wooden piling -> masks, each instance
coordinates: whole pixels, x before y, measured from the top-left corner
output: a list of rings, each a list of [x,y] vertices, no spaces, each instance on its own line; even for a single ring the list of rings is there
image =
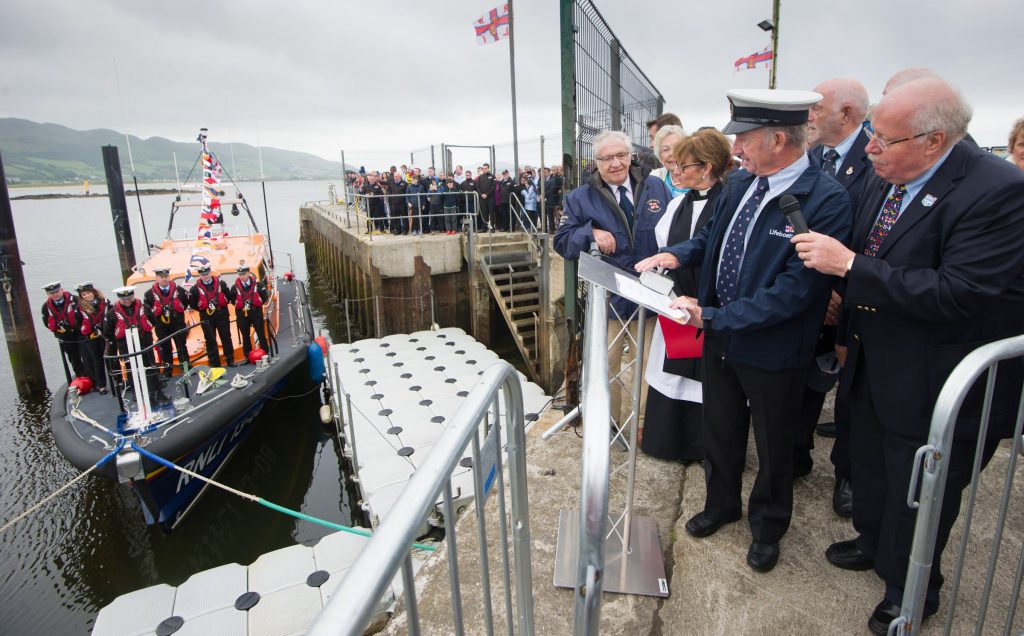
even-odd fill
[[[102,152],[109,198],[119,259],[123,280],[127,281],[136,263],[127,207],[117,146],[102,146]]]

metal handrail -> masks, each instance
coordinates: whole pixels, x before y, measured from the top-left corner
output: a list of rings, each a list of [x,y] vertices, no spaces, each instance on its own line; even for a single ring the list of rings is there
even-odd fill
[[[971,352],[951,372],[939,394],[933,412],[927,445],[933,450],[919,451],[924,457],[919,504],[907,572],[901,615],[891,623],[889,633],[919,634],[931,570],[953,438],[960,409],[968,393],[982,375],[987,372],[985,391],[969,496],[955,574],[949,596],[945,633],[949,633],[952,623],[977,491],[983,445],[987,435],[998,362],[1024,356],[1024,335],[989,343]],[[993,574],[1021,442],[1022,426],[1024,422],[1024,399],[1018,410],[1004,491],[978,620],[984,621]],[[1015,587],[1019,589],[1021,576],[1019,568]],[[908,500],[913,498],[913,493],[908,493]]]
[[[455,518],[451,511],[451,473],[458,465],[467,446],[473,445],[474,459],[479,457],[477,442],[481,423],[490,421],[489,411],[494,410],[493,426],[502,426],[497,411],[499,391],[504,399],[507,452],[511,488],[512,520],[518,629],[521,634],[532,635],[534,630],[528,499],[526,487],[525,426],[521,385],[516,372],[508,363],[500,362],[488,368],[451,423],[433,446],[429,455],[397,499],[391,511],[375,531],[372,538],[352,565],[308,634],[315,636],[342,634],[359,636],[369,623],[374,608],[398,571],[402,569],[406,605],[412,634],[419,631],[410,550],[423,521],[434,511],[439,495],[444,494],[446,535],[457,633],[463,633],[456,550]],[[497,466],[499,503],[503,502],[501,458],[504,454],[499,449]],[[486,503],[478,498],[474,504],[482,507]],[[479,482],[480,474],[475,470],[474,478]]]
[[[583,437],[582,476],[579,511],[579,552],[574,610],[574,634],[597,635],[600,630],[601,597],[604,581],[604,545],[608,516],[610,450],[611,396],[608,381],[608,360],[606,347],[608,326],[606,292],[604,288],[588,281],[587,285],[590,301],[587,306],[586,327],[589,338],[585,343],[583,367],[585,393],[582,402],[582,418],[586,433]]]
[[[418,213],[374,218],[369,215],[368,202],[373,199],[387,200],[399,197],[406,199],[413,198],[421,199],[425,197],[433,196],[438,193],[400,194],[392,194],[372,195],[354,192],[350,194],[355,205],[344,205],[344,218],[337,212],[328,208],[337,204],[333,202],[307,202],[307,205],[318,209],[320,213],[345,223],[347,228],[352,228],[352,214],[355,215],[356,228],[357,234],[364,234],[365,224],[371,225],[376,221],[388,222],[398,219],[412,219],[410,223],[415,223],[417,219],[422,219],[423,223],[427,223],[429,219],[453,216],[442,212]],[[464,202],[468,202],[471,197],[474,202],[474,213],[458,212],[455,216],[463,220],[471,219],[470,226],[472,230],[480,213],[480,200],[478,192],[463,191],[453,193],[462,197]],[[368,230],[369,237],[373,240],[373,232]]]

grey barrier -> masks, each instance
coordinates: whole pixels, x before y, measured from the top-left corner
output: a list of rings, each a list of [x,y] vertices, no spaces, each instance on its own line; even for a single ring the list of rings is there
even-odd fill
[[[486,632],[493,633],[490,576],[484,521],[487,501],[482,472],[493,461],[497,497],[499,540],[501,547],[506,627],[509,633],[534,634],[533,593],[525,447],[525,424],[521,384],[513,366],[502,362],[485,369],[483,376],[416,472],[395,503],[391,513],[376,528],[372,538],[355,560],[308,634],[314,636],[361,635],[370,621],[373,609],[400,569],[410,635],[421,633],[410,549],[424,520],[433,514],[439,497],[443,497],[445,540],[452,597],[453,633],[464,634],[462,602],[458,562],[456,522],[450,477],[468,446],[472,452],[477,527]],[[499,393],[504,403],[504,425],[509,471],[513,559],[515,567],[510,567],[508,556],[508,517],[506,513],[502,450],[490,437],[501,439],[502,420],[499,416]],[[512,597],[514,586],[516,599],[514,619]],[[489,448],[494,455],[484,457]]]
[[[1018,336],[983,345],[965,357],[952,372],[942,388],[934,408],[928,442],[918,450],[907,498],[908,506],[918,509],[900,617],[893,620],[888,631],[890,635],[920,635],[927,591],[956,421],[961,407],[968,393],[984,373],[986,378],[982,415],[968,501],[964,514],[964,523],[947,605],[944,634],[952,632],[978,489],[983,444],[986,437],[999,362],[1024,357],[1024,336]],[[976,620],[974,634],[986,633],[985,624],[1009,505],[1011,501],[1024,419],[1024,392],[1018,407],[1011,450]],[[1018,558],[1003,634],[1011,634],[1024,573],[1024,549]],[[919,500],[914,501],[919,480],[921,488]]]

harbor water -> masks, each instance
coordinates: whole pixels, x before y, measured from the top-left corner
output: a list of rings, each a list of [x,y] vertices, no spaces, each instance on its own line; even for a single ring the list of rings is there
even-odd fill
[[[99,609],[121,594],[158,583],[179,584],[195,572],[226,563],[249,564],[264,552],[324,536],[329,529],[289,517],[210,488],[171,536],[145,525],[136,495],[112,482],[88,477],[0,536],[0,634],[88,634]],[[352,523],[352,497],[337,447],[318,417],[319,395],[315,394],[276,401],[258,421],[251,437],[242,445],[220,474],[219,481],[293,509],[342,524]],[[34,316],[46,298],[41,285],[60,279],[68,289],[87,279],[105,293],[121,284],[110,211],[107,197],[11,201]],[[55,448],[49,422],[49,400],[23,400],[18,396],[8,367],[6,343],[0,338],[0,463],[4,476],[0,481],[0,525],[74,478],[78,473]],[[298,207],[305,201],[327,199],[328,183],[317,181],[268,182],[265,186],[278,273],[288,270],[288,253],[292,254],[296,277],[308,280],[315,326],[336,341],[344,339],[345,330],[334,297],[318,282],[317,271],[307,271],[303,247],[299,242]],[[150,243],[159,243],[166,233],[173,194],[141,197]],[[36,329],[50,390],[65,382],[55,340],[38,320]],[[137,258],[142,261],[145,251],[137,200],[129,195],[128,204]],[[265,225],[260,183],[241,183],[260,229]],[[48,192],[82,193],[79,187],[11,189],[10,197]],[[181,214],[175,221],[175,232],[196,230],[196,214]],[[226,213],[226,226],[247,223],[244,212],[238,218]]]

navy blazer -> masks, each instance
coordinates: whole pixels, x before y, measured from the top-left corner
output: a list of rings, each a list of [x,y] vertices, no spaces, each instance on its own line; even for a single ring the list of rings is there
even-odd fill
[[[868,183],[857,214],[852,248],[857,255],[847,276],[845,298],[848,354],[840,390],[847,395],[860,361],[882,426],[907,438],[926,439],[935,401],[951,370],[970,352],[985,343],[1024,333],[1024,175],[1012,165],[962,140],[901,214],[874,258],[863,255],[864,245],[891,185],[874,176]],[[1020,393],[1022,365],[1019,360],[999,365],[992,426],[1000,436],[1008,436]],[[956,431],[957,439],[975,439],[981,400],[980,387],[976,386],[962,407]]]
[[[835,178],[847,191],[852,197],[854,211],[859,203],[861,193],[865,184],[874,172],[865,150],[869,140],[867,133],[862,127],[853,144],[845,156],[841,165],[837,167]],[[807,152],[812,165],[821,168],[823,161],[823,145],[816,145]]]
[[[596,171],[583,184],[565,195],[563,215],[554,236],[555,250],[567,260],[577,260],[580,252],[588,252],[594,239],[593,228],[601,229],[612,233],[616,241],[616,251],[603,259],[631,272],[635,263],[656,253],[658,248],[654,230],[665,211],[671,198],[664,182],[638,166],[630,168],[630,181],[634,190],[634,227],[630,231],[625,214]],[[622,318],[628,317],[637,306],[633,303],[613,294],[611,304]]]
[[[734,171],[717,200],[711,221],[691,240],[663,249],[678,258],[683,268],[702,266],[698,297],[706,330],[728,334],[726,356],[733,361],[767,370],[781,370],[807,367],[813,358],[833,279],[805,267],[790,241],[794,231],[781,212],[778,201],[784,193],[796,196],[810,229],[847,242],[851,224],[851,201],[847,192],[834,180],[812,165],[805,170],[788,190],[766,203],[753,226],[743,259],[736,300],[720,309],[716,289],[720,251],[728,227],[755,176],[744,170]]]

